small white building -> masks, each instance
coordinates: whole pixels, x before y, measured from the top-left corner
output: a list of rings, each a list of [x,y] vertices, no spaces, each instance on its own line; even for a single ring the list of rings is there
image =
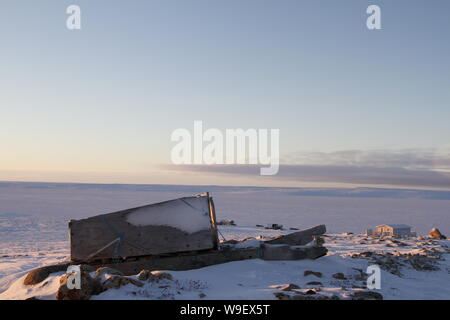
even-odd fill
[[[385,224],[381,225],[377,225],[375,231],[371,230],[373,229],[367,229],[365,233],[369,236],[384,236],[405,237],[409,237],[417,235],[416,234],[416,233],[411,231],[412,228],[410,226],[403,224]]]

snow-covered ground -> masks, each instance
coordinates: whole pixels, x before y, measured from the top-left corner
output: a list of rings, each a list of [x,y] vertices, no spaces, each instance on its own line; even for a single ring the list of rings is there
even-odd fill
[[[172,280],[166,279],[159,282],[144,282],[143,288],[130,284],[117,289],[110,289],[91,299],[276,299],[276,294],[294,296],[313,289],[317,296],[336,297],[343,299],[350,298],[354,292],[367,291],[363,273],[369,265],[378,264],[381,268],[381,290],[372,290],[380,293],[384,299],[450,299],[450,240],[426,240],[412,239],[399,241],[392,239],[379,240],[357,235],[342,235],[325,236],[325,245],[330,250],[327,256],[314,260],[284,261],[265,261],[258,259],[234,262],[187,271],[167,271],[173,276]],[[2,278],[0,284],[4,291],[0,295],[0,299],[24,299],[35,297],[42,299],[54,299],[59,286],[59,279],[65,272],[54,273],[44,282],[31,287],[21,284],[26,273],[22,271]],[[42,255],[31,252],[25,257],[11,257],[6,259],[18,269],[22,270],[42,264],[48,264],[63,260],[68,251],[61,248],[55,252],[50,251]],[[251,235],[261,235],[265,237],[278,234],[274,231],[268,231],[254,227],[238,227],[222,227],[221,232],[227,238],[241,238]],[[409,254],[421,256],[425,259],[418,264],[410,264],[400,258]],[[379,257],[387,257],[392,254],[392,261],[376,261],[366,257],[367,252],[379,253]],[[294,284],[299,288],[288,291],[280,290],[287,284]],[[319,272],[320,276],[312,274],[305,276],[305,271]],[[440,258],[432,256],[429,252],[439,252]],[[337,273],[343,273],[343,279],[335,279]],[[364,252],[363,256],[357,255]]]
[[[196,270],[171,272],[173,280],[166,279],[156,283],[147,283],[142,287],[127,285],[119,289],[112,289],[92,298],[97,299],[241,299],[275,299],[276,292],[291,296],[313,289],[319,295],[347,298],[354,292],[365,286],[360,270],[365,271],[369,264],[379,264],[382,268],[382,288],[378,292],[386,299],[450,299],[449,240],[434,241],[415,239],[396,241],[387,239],[382,241],[358,235],[345,235],[340,233],[347,232],[362,233],[365,228],[384,223],[405,223],[411,225],[420,235],[437,226],[445,234],[450,234],[450,196],[448,192],[372,189],[301,189],[273,188],[99,185],[14,183],[0,183],[0,299],[23,299],[34,297],[54,299],[62,273],[53,274],[43,283],[31,287],[22,285],[22,279],[29,270],[40,266],[64,261],[68,258],[67,221],[71,218],[80,218],[207,191],[211,191],[216,203],[218,219],[233,219],[238,225],[219,228],[226,239],[241,239],[260,236],[268,237],[291,231],[274,231],[256,227],[256,224],[278,223],[287,227],[305,228],[324,223],[329,231],[324,244],[330,250],[327,256],[314,260],[286,261],[265,261],[257,259],[212,266]],[[282,285],[292,283],[300,288],[281,292]],[[303,274],[308,270],[321,273],[322,277]],[[346,279],[337,279],[332,276],[341,272]]]

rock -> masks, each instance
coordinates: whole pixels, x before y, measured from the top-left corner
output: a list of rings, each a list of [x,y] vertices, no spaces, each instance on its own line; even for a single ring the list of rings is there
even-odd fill
[[[26,285],[34,285],[39,283],[43,281],[52,273],[64,271],[67,271],[67,268],[71,265],[68,263],[63,263],[65,264],[60,264],[41,267],[33,270],[29,272],[23,282],[25,286]],[[91,272],[95,271],[95,268],[86,264],[80,264],[80,271]]]
[[[138,279],[142,281],[157,282],[164,279],[171,280],[173,280],[173,276],[169,273],[159,271],[141,270],[141,272],[137,275]]]
[[[24,285],[34,285],[39,283],[45,280],[49,275],[49,274],[57,272],[66,271],[69,265],[70,264],[66,263],[64,264],[60,264],[42,267],[33,270],[28,273],[23,282]]]
[[[374,252],[366,251],[365,252],[357,253],[352,254],[351,257],[352,258],[363,258],[372,257],[374,254]]]
[[[151,275],[153,278],[153,275],[152,275],[150,270],[141,270],[137,276],[139,280],[144,281],[148,280]]]
[[[165,279],[169,280],[173,280],[173,276],[169,273],[164,272],[160,271],[152,271],[151,274],[155,277],[157,281]]]
[[[285,291],[291,291],[295,289],[299,289],[301,288],[297,285],[290,283],[288,284],[284,284],[271,286],[271,288],[274,288],[278,290]]]
[[[144,284],[141,282],[132,278],[122,276],[118,275],[114,275],[110,277],[103,283],[103,287],[106,289],[118,289],[123,286],[130,284],[140,287],[142,287]]]
[[[70,276],[74,275],[70,273],[63,275],[60,279],[60,286],[57,292],[56,299],[59,300],[88,300],[93,295],[99,294],[104,290],[100,283],[98,279],[94,279],[86,272],[82,271],[80,274],[81,280],[81,289],[70,289],[66,286]]]
[[[305,270],[307,271],[304,271],[304,275],[305,277],[309,275],[313,275],[319,278],[322,278],[322,274],[321,272],[317,272],[309,270]]]
[[[202,293],[200,293],[198,294],[199,298],[205,298],[206,296],[206,294]]]
[[[331,276],[334,278],[340,280],[345,280],[347,279],[343,273],[336,273]]]
[[[95,277],[97,278],[102,276],[103,275],[107,274],[112,275],[122,276],[125,275],[121,272],[115,269],[108,267],[101,267],[96,270]]]
[[[446,239],[446,236],[445,236],[441,233],[439,229],[435,228],[433,228],[429,233],[429,237],[433,239]]]
[[[219,225],[234,226],[236,225],[234,221],[235,220],[223,220],[219,221],[215,224]]]
[[[408,246],[408,244],[402,242],[394,239],[393,239],[390,241],[394,244],[395,244],[400,247]]]
[[[436,263],[436,258],[426,256],[418,255],[412,255],[408,257],[407,256],[407,261],[415,270],[420,271],[435,271],[440,270]]]
[[[357,281],[366,281],[367,279],[367,275],[362,269],[354,268],[353,269],[356,274],[354,275],[354,279]]]
[[[355,291],[351,296],[352,299],[355,300],[383,300],[383,296],[380,293],[371,291]]]
[[[265,229],[281,230],[283,230],[283,225],[279,224],[270,224],[266,226]]]
[[[318,294],[313,290],[309,290],[305,293],[293,295],[291,296],[282,292],[276,292],[274,293],[275,297],[279,300],[339,300],[340,298],[336,295],[333,294],[331,297],[329,296]]]
[[[282,292],[275,292],[274,294],[277,299],[280,300],[290,300],[290,296]]]

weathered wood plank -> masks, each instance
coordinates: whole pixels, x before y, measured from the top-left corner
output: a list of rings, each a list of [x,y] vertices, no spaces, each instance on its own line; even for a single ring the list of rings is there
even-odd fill
[[[292,248],[293,247],[280,245],[276,246],[263,246],[256,248],[234,249],[228,250],[211,250],[203,252],[184,254],[180,254],[167,257],[141,257],[133,261],[127,261],[119,263],[107,263],[101,264],[97,263],[90,265],[82,265],[82,268],[89,268],[110,267],[120,271],[126,275],[133,275],[137,274],[142,270],[171,270],[175,271],[182,270],[190,270],[223,263],[250,259],[277,260],[290,260],[315,259],[325,255],[328,250],[324,247]],[[46,266],[35,269],[29,272],[24,281],[24,285],[34,285],[43,281],[47,278],[50,273],[58,272],[67,270],[69,263]]]
[[[307,229],[289,234],[288,235],[284,235],[272,240],[266,241],[267,244],[281,244],[294,245],[292,246],[299,245],[305,245],[313,241],[314,237],[322,235],[326,233],[326,225],[319,225],[308,229]]]
[[[229,250],[222,251],[214,250],[193,255],[181,255],[169,257],[156,257],[142,258],[136,261],[125,262],[114,264],[110,264],[102,265],[116,269],[122,272],[126,275],[133,275],[138,273],[142,270],[174,270],[174,271],[195,269],[213,265],[236,261],[251,259],[276,260],[290,260],[315,259],[325,255],[328,250],[324,247],[312,247],[295,249],[287,246],[289,248],[282,248],[285,246],[274,246],[272,247],[252,248]]]
[[[102,215],[76,221],[69,222],[71,249],[71,260],[76,261],[85,261],[95,259],[109,259],[163,254],[168,253],[210,249],[214,248],[218,242],[214,222],[212,216],[209,195],[194,197],[188,197]]]

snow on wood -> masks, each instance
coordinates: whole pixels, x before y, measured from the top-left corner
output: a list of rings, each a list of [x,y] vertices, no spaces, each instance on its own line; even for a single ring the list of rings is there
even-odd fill
[[[141,256],[212,249],[217,245],[217,233],[215,225],[212,198],[206,193],[198,196],[187,197],[145,206],[93,217],[81,220],[72,220],[69,224],[71,248],[71,260],[76,261],[87,261],[103,259],[115,260]]]
[[[189,198],[178,199],[161,204],[148,206],[138,209],[127,215],[127,221],[133,225],[138,226],[170,226],[184,231],[188,233],[193,233],[210,228],[211,224],[209,206],[207,200],[203,197],[193,197]]]

